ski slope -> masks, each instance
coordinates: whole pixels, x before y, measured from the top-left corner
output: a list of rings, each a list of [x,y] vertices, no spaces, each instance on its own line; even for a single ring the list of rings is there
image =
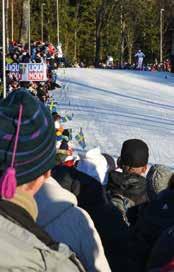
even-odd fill
[[[82,127],[87,146],[86,150],[99,146],[102,152],[105,152],[116,157],[120,154],[121,145],[126,139],[133,138],[138,138],[142,139],[148,144],[150,152],[149,164],[156,163],[164,164],[174,169],[174,78],[171,74],[155,72],[145,72],[121,70],[111,70],[80,68],[63,68],[58,70],[58,77],[63,83],[63,87],[52,92],[55,99],[58,103],[57,110],[61,115],[74,113],[73,120],[64,124],[65,128],[73,128],[73,142],[74,148],[78,153],[83,150],[75,140],[74,137],[78,132],[80,127]]]

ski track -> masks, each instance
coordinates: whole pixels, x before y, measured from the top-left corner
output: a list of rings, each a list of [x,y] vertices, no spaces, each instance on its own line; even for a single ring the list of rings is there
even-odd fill
[[[172,74],[160,72],[142,72],[122,70],[114,70],[71,68],[61,68],[57,73],[59,80],[63,82],[63,88],[52,91],[53,97],[58,103],[57,109],[61,115],[74,113],[73,120],[63,124],[67,128],[73,128],[73,140],[74,150],[81,153],[84,152],[74,139],[80,127],[82,127],[87,146],[86,150],[97,146],[101,147],[101,151],[116,157],[120,154],[121,145],[126,139],[133,138],[139,138],[143,140],[148,144],[150,152],[149,164],[157,163],[164,164],[174,169],[174,77]]]

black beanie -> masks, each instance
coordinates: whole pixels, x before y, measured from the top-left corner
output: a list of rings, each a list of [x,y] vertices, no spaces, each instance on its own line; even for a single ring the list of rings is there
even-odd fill
[[[18,118],[19,108],[22,103],[23,107],[23,110],[21,123],[19,137],[16,154],[15,164],[17,185],[20,185],[32,181],[54,167],[55,165],[56,152],[55,143],[56,144],[54,123],[51,115],[48,109],[37,98],[33,96],[26,90],[22,89],[12,93],[5,99],[0,101],[0,169],[1,173],[6,170],[11,163],[17,124]]]
[[[134,167],[142,167],[146,165],[148,163],[149,153],[148,147],[146,143],[141,140],[137,139],[130,139],[126,141],[125,141],[122,146],[120,160],[120,164],[125,166]]]

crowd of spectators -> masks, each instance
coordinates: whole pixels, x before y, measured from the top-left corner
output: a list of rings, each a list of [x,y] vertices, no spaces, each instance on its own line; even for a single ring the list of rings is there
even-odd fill
[[[142,70],[145,71],[156,72],[154,71],[163,72],[171,72],[171,63],[169,59],[167,59],[163,62],[161,63],[156,60],[155,59],[154,63],[149,63],[143,64]],[[98,68],[108,69],[115,69],[132,70],[137,70],[137,63],[131,63],[125,62],[121,65],[119,61],[113,62],[112,65],[108,65],[108,63],[104,61],[101,61],[98,66]]]
[[[10,63],[30,63],[28,62],[39,63],[46,62],[50,68],[58,67],[63,61],[63,57],[62,53],[60,58],[58,50],[53,44],[46,42],[36,41],[31,44],[31,52],[29,52],[28,45],[24,45],[20,43],[14,42],[10,42],[6,59],[7,64]]]
[[[58,50],[50,43],[44,43],[40,41],[31,43],[31,55],[29,54],[28,45],[22,45],[21,43],[13,42],[9,43],[8,53],[6,57],[6,64],[33,63],[43,63],[47,65],[47,81],[43,81],[41,82],[37,81],[33,82],[20,82],[18,78],[12,73],[7,68],[6,73],[6,85],[7,93],[9,93],[16,89],[20,87],[25,87],[29,88],[33,95],[37,95],[43,102],[47,100],[48,96],[48,90],[54,89],[56,87],[60,87],[56,80],[54,70],[64,65],[64,58],[62,53],[60,54]],[[1,96],[2,94],[2,69],[0,69],[1,89]],[[0,52],[0,65],[2,68],[2,52]]]
[[[48,45],[39,43],[32,46],[32,61],[47,61],[49,82],[30,83],[24,82],[19,83],[16,79],[7,76],[8,97],[0,100],[0,192],[0,271],[56,271],[123,272],[131,271],[138,272],[174,272],[174,218],[173,214],[174,202],[174,173],[167,166],[158,164],[150,166],[148,162],[150,149],[142,139],[129,139],[123,142],[120,152],[120,156],[116,159],[109,155],[102,153],[99,147],[89,150],[83,155],[75,156],[71,143],[71,134],[69,130],[63,128],[60,115],[56,112],[52,112],[48,103],[49,95],[48,90],[55,87],[52,72],[59,63],[56,59],[56,50]],[[7,61],[29,61],[28,53],[13,44],[10,48],[10,54]],[[54,63],[50,61],[54,55]]]

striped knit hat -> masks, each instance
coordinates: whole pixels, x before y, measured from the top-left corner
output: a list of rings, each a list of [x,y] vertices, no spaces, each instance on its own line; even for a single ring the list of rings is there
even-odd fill
[[[12,160],[12,156],[17,125],[20,105],[23,105],[23,110],[18,142],[14,166],[16,171],[17,186],[32,181],[46,172],[55,166],[55,156],[56,152],[55,145],[55,132],[54,123],[48,109],[26,90],[22,89],[12,93],[5,99],[0,102],[0,175],[10,166]]]

